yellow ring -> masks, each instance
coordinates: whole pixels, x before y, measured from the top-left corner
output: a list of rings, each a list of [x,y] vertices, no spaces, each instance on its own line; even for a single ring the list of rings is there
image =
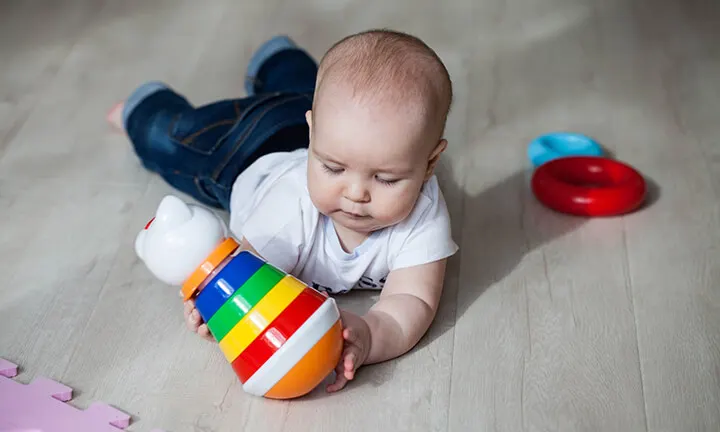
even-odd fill
[[[233,328],[219,343],[220,348],[229,362],[233,362],[278,315],[305,289],[306,285],[292,276],[288,275],[278,282]]]

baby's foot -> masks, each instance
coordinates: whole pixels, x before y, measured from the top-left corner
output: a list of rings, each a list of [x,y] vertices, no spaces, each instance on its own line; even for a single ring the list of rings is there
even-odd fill
[[[113,107],[109,112],[106,118],[109,123],[118,131],[124,131],[123,123],[122,119],[122,115],[124,104],[124,102],[120,102],[113,106]]]
[[[215,340],[208,328],[207,324],[203,322],[198,310],[195,307],[194,300],[190,300],[184,303],[184,316],[188,329],[205,339],[211,342]]]

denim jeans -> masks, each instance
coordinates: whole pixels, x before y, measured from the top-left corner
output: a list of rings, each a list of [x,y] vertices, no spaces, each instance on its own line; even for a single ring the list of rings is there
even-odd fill
[[[246,79],[247,97],[222,100],[196,107],[166,84],[155,81],[148,82],[136,89],[126,101],[123,111],[123,124],[136,153],[144,166],[162,177],[169,185],[207,205],[228,210],[232,186],[237,176],[258,158],[269,153],[295,150],[308,147],[310,135],[304,114],[311,108],[317,70],[317,64],[309,55],[284,37],[276,37],[265,43],[253,56],[250,62]]]

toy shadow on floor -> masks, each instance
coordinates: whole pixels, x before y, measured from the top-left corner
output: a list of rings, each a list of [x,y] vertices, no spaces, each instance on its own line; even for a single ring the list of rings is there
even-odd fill
[[[491,287],[503,288],[502,281],[515,270],[523,259],[537,249],[576,230],[593,219],[562,214],[549,209],[538,202],[533,195],[529,184],[532,173],[529,169],[517,171],[512,175],[486,187],[477,195],[467,194],[467,184],[463,187],[445,179],[452,178],[452,167],[444,166],[445,172],[438,173],[446,197],[456,200],[460,197],[463,201],[459,212],[453,213],[454,236],[462,249],[449,262],[445,288],[436,320],[415,349],[422,348],[452,329],[468,310]],[[645,174],[648,189],[645,201],[637,213],[645,211],[660,198],[660,187]],[[597,218],[609,221],[618,218]],[[470,172],[468,181],[474,180]]]

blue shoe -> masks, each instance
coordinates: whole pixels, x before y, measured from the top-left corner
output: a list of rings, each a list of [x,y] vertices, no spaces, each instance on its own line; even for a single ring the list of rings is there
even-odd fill
[[[266,60],[278,52],[288,49],[298,49],[297,45],[287,36],[282,35],[274,37],[267,41],[254,53],[249,62],[246,74],[245,83],[245,87],[248,97],[257,93],[255,88],[257,81],[256,77],[260,69]]]

